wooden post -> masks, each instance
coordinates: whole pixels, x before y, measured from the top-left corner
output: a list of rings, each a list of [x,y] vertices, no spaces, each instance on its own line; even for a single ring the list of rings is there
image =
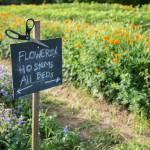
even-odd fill
[[[35,92],[37,93],[33,93],[32,96],[32,150],[38,150],[38,124],[39,108],[39,97],[40,99],[39,94],[39,92]],[[40,40],[40,21],[35,21],[35,25],[33,29],[33,38],[39,40]]]

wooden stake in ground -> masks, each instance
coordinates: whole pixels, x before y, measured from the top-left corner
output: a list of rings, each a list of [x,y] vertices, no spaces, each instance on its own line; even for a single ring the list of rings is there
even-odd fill
[[[35,92],[37,93],[33,93],[32,96],[32,150],[38,150],[38,124],[39,108],[39,97],[40,99],[39,94],[39,92]],[[40,40],[40,21],[35,21],[35,25],[33,29],[33,38],[39,40]]]

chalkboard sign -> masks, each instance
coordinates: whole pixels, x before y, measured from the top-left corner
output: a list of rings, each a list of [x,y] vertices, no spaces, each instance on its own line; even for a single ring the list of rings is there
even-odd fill
[[[13,86],[13,92],[14,98],[16,98],[39,91],[52,87],[62,84],[62,43],[61,38],[55,38],[57,39],[41,40],[40,41],[50,47],[48,48],[39,45],[32,42],[21,43],[13,44],[10,45],[11,53],[12,68]]]

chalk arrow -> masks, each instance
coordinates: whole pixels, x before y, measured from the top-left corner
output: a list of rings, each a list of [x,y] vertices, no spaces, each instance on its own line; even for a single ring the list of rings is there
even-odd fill
[[[18,94],[21,94],[21,91],[25,90],[33,86],[34,85],[31,85],[27,87],[21,89],[20,87],[17,91]]]
[[[54,82],[58,83],[60,80],[60,78],[58,76],[57,78],[53,80],[47,81],[44,83],[49,83]]]

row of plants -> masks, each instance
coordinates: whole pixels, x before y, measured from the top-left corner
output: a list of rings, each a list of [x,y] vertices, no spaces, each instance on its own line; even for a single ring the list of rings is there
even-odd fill
[[[150,1],[148,0],[139,0],[135,1],[129,0],[130,1],[122,0],[93,0],[95,1],[91,0],[14,0],[10,1],[6,0],[0,0],[0,3],[4,5],[17,4],[41,4],[45,3],[43,4],[48,3],[67,3],[78,2],[76,1],[80,2],[91,3],[91,2],[106,3],[117,3],[129,5],[137,5],[148,4]]]
[[[118,103],[123,105],[130,110],[136,112],[141,112],[147,115],[150,115],[150,63],[149,59],[150,57],[149,44],[150,46],[149,36],[146,34],[142,34],[141,30],[142,31],[141,27],[134,24],[127,25],[115,23],[111,24],[104,24],[106,25],[98,24],[94,28],[89,26],[86,30],[84,25],[77,28],[78,31],[66,33],[63,37],[64,55],[64,76],[67,80],[73,82],[74,86],[85,88],[91,93],[95,96],[101,97],[103,92],[103,97],[109,101]],[[103,27],[103,31],[99,29]],[[72,38],[76,36],[76,39]]]
[[[147,12],[150,5],[146,5],[141,8],[126,7],[121,5],[115,5],[103,4],[105,5],[87,4],[72,4],[72,10],[70,10],[70,5],[64,4],[60,5],[44,5],[38,6],[34,5],[26,6],[23,5],[19,7],[17,6],[2,7],[3,12],[1,12],[1,27],[3,31],[8,27],[20,32],[24,32],[25,18],[32,16],[41,17],[41,38],[45,39],[58,37],[62,37],[63,41],[62,45],[63,47],[63,70],[64,80],[66,80],[73,83],[76,87],[85,89],[95,96],[103,97],[109,101],[119,103],[130,109],[131,111],[144,113],[148,117],[150,113],[150,60],[149,62],[150,54],[149,47],[150,43],[149,30],[144,28],[146,26],[139,22],[135,24],[138,15],[139,19],[143,18],[143,22],[147,21]],[[5,58],[9,58],[9,43],[15,42],[8,38],[2,33],[0,39],[1,45],[1,57]],[[102,16],[103,13],[107,12],[108,8],[110,12],[113,12],[117,19],[118,15],[116,10],[120,11],[129,18],[130,22],[126,20],[126,17],[120,17],[120,21],[114,20],[113,17],[107,16],[107,20],[101,18],[101,20],[97,20],[95,16]],[[82,16],[91,14],[90,23]],[[70,19],[70,16],[72,11],[79,14]],[[81,10],[86,10],[88,13],[76,11],[80,6]],[[134,9],[137,9],[132,16],[130,12],[134,12]],[[31,14],[25,13],[30,9]],[[62,11],[62,7],[65,7],[64,11]],[[77,20],[68,20],[75,18]],[[69,9],[71,13],[67,13]],[[21,14],[25,16],[21,18]],[[56,12],[63,12],[58,14]],[[102,8],[101,11],[98,9]]]
[[[13,99],[12,88],[12,82],[11,73],[9,72],[10,68],[7,68],[3,66],[0,66],[0,121],[0,149],[7,150],[18,150],[16,149],[24,150],[31,149],[32,138],[31,133],[32,117],[31,98],[30,96],[22,97],[18,98],[20,99]],[[82,149],[86,148],[84,144],[80,139],[78,135],[78,131],[72,130],[72,131],[66,126],[64,127],[59,124],[55,119],[56,115],[53,115],[47,116],[45,111],[44,113],[41,108],[39,115],[39,150],[51,150],[49,149],[58,150]]]
[[[64,3],[60,4],[55,4],[51,5],[47,4],[39,5],[15,5],[1,6],[1,11],[3,12],[12,14],[24,17],[24,16],[29,17],[52,20],[58,21],[69,20],[84,21],[90,23],[94,23],[96,24],[102,22],[107,22],[110,20],[117,22],[132,23],[137,24],[141,24],[146,25],[144,24],[149,24],[149,8],[150,4],[146,5],[144,5],[141,7],[138,6],[134,7],[131,4],[130,6],[117,4],[109,4],[107,3],[103,4],[91,3],[93,4],[83,3],[73,3],[69,4]]]

